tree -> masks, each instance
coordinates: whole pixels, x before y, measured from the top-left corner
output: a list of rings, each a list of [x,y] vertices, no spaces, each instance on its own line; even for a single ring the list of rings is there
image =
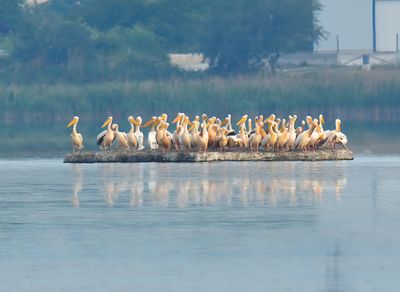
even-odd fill
[[[1,0],[0,7],[0,34],[6,34],[16,29],[17,26],[19,21],[20,13],[20,9],[22,4],[22,0]]]
[[[322,30],[316,19],[315,14],[321,7],[316,0],[282,0],[278,1],[272,0],[233,0],[229,2],[220,0],[209,2],[207,9],[205,29],[203,31],[204,40],[201,44],[201,50],[211,61],[212,67],[219,73],[242,72],[257,69],[262,65],[262,59],[268,59],[273,68],[281,52],[306,51],[311,51],[314,42],[322,36]]]

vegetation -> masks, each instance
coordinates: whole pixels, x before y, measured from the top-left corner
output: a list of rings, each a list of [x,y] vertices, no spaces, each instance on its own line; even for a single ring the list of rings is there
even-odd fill
[[[115,1],[103,0],[83,0],[77,1],[63,0],[51,1],[38,5],[27,5],[21,0],[3,0],[0,4],[0,49],[6,50],[7,56],[0,59],[0,80],[7,83],[84,83],[168,78],[180,73],[169,65],[168,53],[175,52],[187,53],[202,52],[209,58],[214,74],[241,73],[261,68],[265,59],[269,59],[271,64],[275,64],[280,52],[301,51],[311,51],[314,42],[323,36],[314,14],[321,9],[317,0],[252,0],[234,0],[230,1],[216,0],[187,1],[183,0],[119,0]]]
[[[315,115],[322,112],[332,119],[339,115],[346,120],[360,121],[373,119],[380,120],[397,121],[400,110],[398,99],[400,92],[400,78],[396,69],[389,69],[364,73],[353,69],[332,69],[324,71],[313,71],[302,73],[289,73],[271,78],[266,78],[262,74],[254,75],[244,75],[227,78],[206,76],[199,78],[174,78],[162,81],[112,82],[95,84],[77,85],[17,85],[0,87],[0,112],[4,118],[11,120],[41,121],[62,121],[75,114],[81,115],[83,119],[97,122],[110,114],[123,118],[131,114],[142,115],[144,119],[156,114],[166,112],[172,115],[179,111],[183,111],[191,115],[205,112],[216,115],[231,113],[238,116],[245,112],[251,114],[267,114],[271,112],[284,115],[292,113],[300,114],[311,113]]]

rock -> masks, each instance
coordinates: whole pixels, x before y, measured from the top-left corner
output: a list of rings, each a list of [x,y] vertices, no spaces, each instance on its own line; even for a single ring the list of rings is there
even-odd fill
[[[346,150],[325,150],[309,151],[305,153],[297,151],[283,152],[266,152],[262,151],[258,152],[238,151],[209,151],[205,153],[195,152],[178,152],[172,151],[167,153],[163,153],[157,150],[152,150],[132,151],[126,150],[122,151],[118,150],[108,150],[110,151],[88,152],[84,152],[67,154],[64,159],[64,163],[94,163],[117,162],[127,162],[131,163],[136,162],[197,162],[220,161],[311,161],[334,160],[353,160],[353,153]]]

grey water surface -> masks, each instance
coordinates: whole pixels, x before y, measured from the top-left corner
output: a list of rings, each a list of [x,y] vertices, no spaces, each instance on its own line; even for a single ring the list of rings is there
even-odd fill
[[[9,291],[400,291],[400,156],[362,156],[353,161],[321,162],[245,162],[145,164],[64,164],[58,159],[0,160],[0,291]]]

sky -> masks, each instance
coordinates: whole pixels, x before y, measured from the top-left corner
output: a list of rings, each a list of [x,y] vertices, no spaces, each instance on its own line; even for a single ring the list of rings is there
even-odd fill
[[[339,35],[340,45],[340,49],[357,50],[372,50],[372,0],[319,0],[324,7],[319,16],[320,22],[326,31],[330,34],[326,40],[322,40],[318,46],[318,50],[336,50],[336,35]]]

